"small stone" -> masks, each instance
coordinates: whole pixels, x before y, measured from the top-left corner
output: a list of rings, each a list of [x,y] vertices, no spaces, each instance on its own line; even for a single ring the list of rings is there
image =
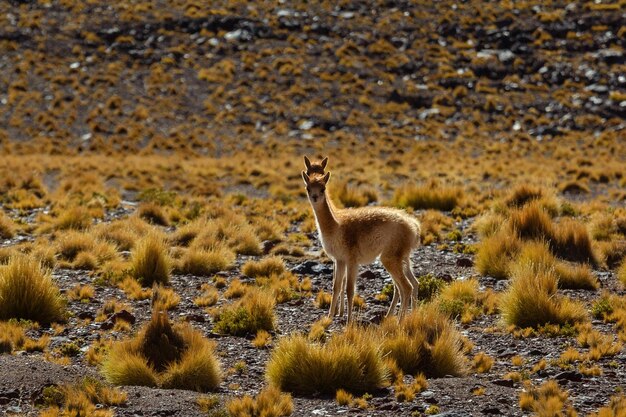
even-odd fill
[[[474,263],[470,258],[460,258],[456,260],[456,266],[461,267],[473,267]]]
[[[491,380],[492,384],[500,386],[512,388],[515,386],[515,382],[511,380],[505,379],[500,379],[496,380],[492,381]]]
[[[583,376],[580,372],[576,371],[565,371],[556,375],[555,378],[557,380],[566,380],[574,382],[578,382],[582,381],[583,377]]]

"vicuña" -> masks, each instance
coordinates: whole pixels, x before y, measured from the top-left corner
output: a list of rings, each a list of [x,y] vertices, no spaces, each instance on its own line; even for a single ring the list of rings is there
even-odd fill
[[[324,172],[328,158],[319,163],[313,163],[305,156],[306,171],[302,172],[310,204],[313,209],[322,246],[329,257],[334,261],[333,288],[332,300],[329,311],[329,317],[336,316],[339,308],[339,314],[343,316],[343,295],[344,288],[347,296],[348,323],[352,322],[352,315],[358,266],[372,262],[378,257],[393,279],[394,285],[394,293],[387,315],[392,314],[400,300],[400,318],[408,311],[409,305],[417,302],[418,282],[412,272],[410,254],[420,243],[420,226],[418,221],[402,210],[385,207],[366,207],[350,209],[339,209],[335,207],[328,195],[327,186],[331,172]]]

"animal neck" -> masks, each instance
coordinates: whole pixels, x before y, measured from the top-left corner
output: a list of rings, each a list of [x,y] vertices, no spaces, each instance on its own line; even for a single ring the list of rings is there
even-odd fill
[[[319,229],[322,235],[327,235],[331,233],[339,227],[339,225],[335,214],[337,210],[330,199],[328,194],[329,193],[325,192],[325,197],[322,204],[314,206],[313,207],[314,212]]]

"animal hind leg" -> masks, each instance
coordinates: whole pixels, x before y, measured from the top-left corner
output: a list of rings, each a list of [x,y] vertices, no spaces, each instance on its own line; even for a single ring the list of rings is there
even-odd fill
[[[394,282],[394,295],[396,290],[399,290],[400,308],[399,316],[402,318],[408,309],[410,300],[410,295],[412,291],[412,286],[410,282],[403,272],[402,258],[398,257],[381,257],[381,260],[384,266],[391,275]]]
[[[408,255],[403,265],[403,270],[404,274],[411,284],[412,286],[411,303],[411,307],[413,308],[417,307],[418,297],[419,282],[413,273],[411,264],[410,255]]]
[[[347,307],[347,322],[349,325],[352,321],[352,313],[354,301],[356,279],[357,275],[358,264],[352,263],[347,264],[345,284],[346,285]]]

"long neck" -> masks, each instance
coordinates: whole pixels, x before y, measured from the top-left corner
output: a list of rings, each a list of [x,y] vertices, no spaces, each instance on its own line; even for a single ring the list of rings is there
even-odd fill
[[[325,197],[322,204],[313,206],[313,208],[317,223],[321,233],[324,235],[331,233],[339,227],[337,219],[335,215],[337,209],[333,205],[329,197],[328,192],[325,192]]]

